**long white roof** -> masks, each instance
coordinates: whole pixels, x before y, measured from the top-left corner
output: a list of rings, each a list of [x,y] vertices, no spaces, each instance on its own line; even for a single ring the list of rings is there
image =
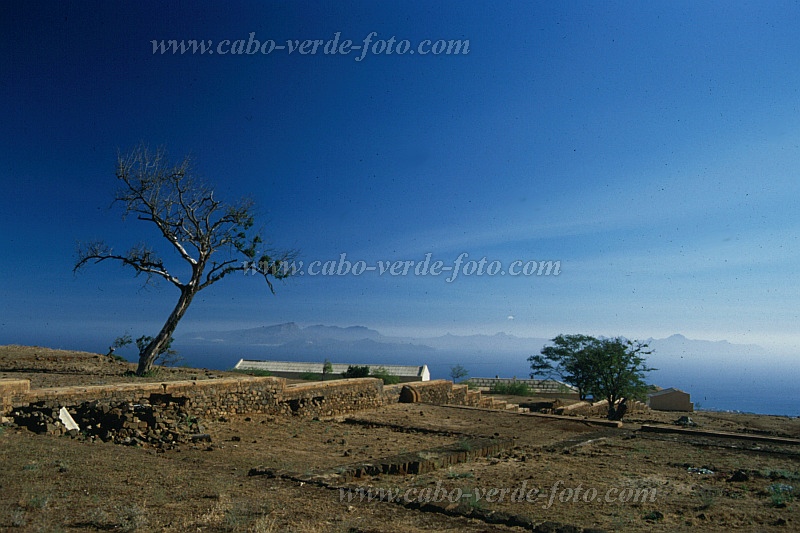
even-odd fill
[[[264,370],[272,372],[299,373],[322,373],[323,362],[300,362],[278,361],[250,360],[241,359],[234,368],[240,370]],[[332,374],[340,374],[346,372],[349,366],[369,366],[370,371],[385,370],[387,374],[403,377],[419,377],[425,380],[430,379],[427,365],[416,366],[404,365],[360,364],[356,365],[336,363],[332,363]]]

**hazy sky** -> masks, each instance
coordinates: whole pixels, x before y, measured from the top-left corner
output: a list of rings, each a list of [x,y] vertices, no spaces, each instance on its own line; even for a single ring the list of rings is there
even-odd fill
[[[115,156],[143,142],[165,146],[174,161],[191,152],[197,171],[226,198],[253,197],[259,208],[259,220],[275,247],[299,248],[303,262],[346,259],[377,267],[379,261],[442,261],[445,266],[485,258],[507,270],[514,261],[560,261],[559,276],[464,275],[394,276],[373,271],[357,276],[300,276],[277,284],[274,297],[256,277],[234,276],[199,294],[176,333],[286,323],[371,326],[385,333],[507,333],[548,338],[563,333],[657,337],[680,333],[696,338],[758,344],[792,353],[798,348],[800,140],[800,7],[782,2],[327,2],[286,2],[274,3],[52,2],[3,2],[0,6],[0,228],[0,302],[0,343],[33,343],[87,349],[88,338],[105,344],[122,333],[155,334],[178,298],[171,284],[142,290],[142,280],[120,266],[102,263],[73,276],[76,242],[104,238],[120,252],[143,240],[161,245],[154,227],[132,219],[122,221],[119,206],[112,207]],[[332,40],[336,35],[358,47],[370,38],[369,53],[303,54],[275,48],[271,53],[235,54],[235,41]],[[154,52],[152,41],[198,39],[227,54]],[[468,40],[468,54],[434,54],[437,40]],[[389,39],[408,44],[408,53],[379,53]],[[178,276],[187,270],[168,248],[161,248]]]

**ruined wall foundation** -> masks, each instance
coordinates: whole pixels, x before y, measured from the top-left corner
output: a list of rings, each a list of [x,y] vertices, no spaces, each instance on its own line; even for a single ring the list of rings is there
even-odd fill
[[[230,415],[258,413],[276,415],[333,417],[398,402],[403,384],[385,386],[380,379],[372,378],[349,379],[288,385],[282,377],[240,377],[158,383],[126,384],[31,389],[29,380],[0,380],[1,416],[6,417],[17,411],[17,417],[25,415],[28,423],[35,424],[30,418],[34,412],[53,413],[66,406],[73,414],[88,405],[112,406],[128,405],[132,410],[137,406],[180,405],[182,411],[193,416],[212,419]],[[421,403],[482,406],[480,393],[444,380],[413,383],[415,396]],[[42,419],[43,428],[52,423],[57,429],[59,424],[50,417],[47,422]]]

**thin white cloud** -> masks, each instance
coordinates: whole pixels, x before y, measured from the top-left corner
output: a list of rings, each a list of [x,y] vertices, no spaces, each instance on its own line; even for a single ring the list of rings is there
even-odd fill
[[[564,194],[557,198],[539,198],[535,211],[527,204],[511,208],[504,206],[493,213],[481,212],[463,218],[456,224],[417,231],[384,245],[401,255],[440,250],[463,250],[502,245],[509,245],[541,239],[564,238],[625,230],[646,234],[668,224],[691,241],[694,229],[701,235],[703,225],[724,219],[731,221],[731,233],[735,234],[753,225],[778,226],[776,218],[793,216],[794,206],[790,204],[800,193],[800,183],[796,178],[796,169],[800,167],[800,138],[780,138],[754,144],[749,142],[685,164],[656,169],[643,168],[623,176],[599,177],[595,184],[571,190],[573,184],[564,183]]]

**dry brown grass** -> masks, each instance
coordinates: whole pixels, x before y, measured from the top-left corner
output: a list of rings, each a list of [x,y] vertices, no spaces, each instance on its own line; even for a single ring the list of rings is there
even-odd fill
[[[225,421],[204,421],[212,438],[212,446],[188,444],[167,452],[62,437],[40,436],[18,428],[0,428],[0,531],[125,531],[284,532],[449,531],[463,533],[482,531],[523,531],[474,519],[409,509],[393,503],[339,501],[338,491],[305,483],[247,475],[255,465],[304,473],[459,442],[463,435],[515,437],[515,448],[497,457],[480,459],[422,475],[366,477],[355,485],[399,489],[432,487],[438,483],[447,488],[519,487],[522,482],[545,490],[560,480],[564,487],[659,489],[655,503],[558,503],[544,510],[541,502],[474,502],[475,507],[528,517],[537,523],[547,520],[614,531],[792,531],[800,528],[800,501],[789,498],[779,507],[769,493],[770,484],[800,485],[800,451],[797,447],[636,433],[637,422],[669,422],[676,414],[653,413],[629,420],[621,431],[598,428],[575,421],[551,420],[505,413],[412,404],[400,404],[351,416],[361,423],[261,416],[231,417]],[[799,419],[699,412],[691,416],[704,428],[800,436]],[[60,354],[35,348],[6,347],[2,353],[46,358]],[[46,379],[82,379],[79,373],[65,368]],[[746,482],[728,482],[730,475],[739,469],[749,473]],[[101,360],[101,379],[113,379],[113,374]],[[690,467],[708,467],[714,474],[691,473]],[[78,356],[78,360],[95,361],[95,353]]]

